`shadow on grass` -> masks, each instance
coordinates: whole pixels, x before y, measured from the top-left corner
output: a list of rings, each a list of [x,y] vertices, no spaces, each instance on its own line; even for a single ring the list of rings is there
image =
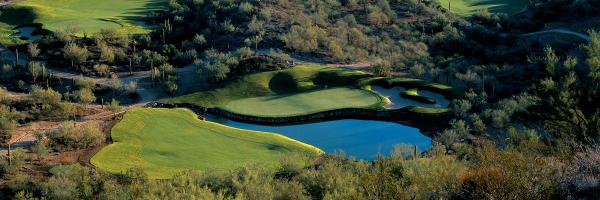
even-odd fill
[[[494,13],[505,13],[509,14],[517,12],[525,7],[528,3],[528,1],[524,0],[480,0],[476,3],[471,6],[482,6],[487,7],[488,11]]]
[[[346,86],[355,86],[362,79],[371,77],[371,75],[361,73],[357,73],[353,71],[326,71],[322,72],[319,72],[314,79],[314,84],[317,85],[329,87]]]
[[[0,17],[0,22],[2,22],[10,25],[15,26],[30,24],[34,23],[35,19],[37,19],[38,16],[34,9],[29,7],[7,6],[0,9],[1,12]]]
[[[121,18],[132,23],[138,23],[141,21],[145,21],[147,20],[150,13],[157,11],[163,10],[167,8],[168,2],[167,0],[146,0],[146,2],[143,7],[129,9],[125,12],[123,16],[118,16]]]
[[[287,94],[295,92],[298,92],[299,88],[297,81],[293,76],[288,73],[284,72],[281,72],[277,73],[270,79],[269,84],[269,89],[277,94]]]

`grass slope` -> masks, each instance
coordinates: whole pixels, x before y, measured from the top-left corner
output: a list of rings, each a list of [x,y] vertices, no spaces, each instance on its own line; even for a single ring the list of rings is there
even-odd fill
[[[272,117],[301,115],[341,108],[377,108],[385,104],[384,99],[376,93],[361,88],[360,80],[370,79],[369,75],[356,71],[316,66],[300,66],[289,69],[279,71],[258,73],[247,75],[226,83],[214,89],[173,98],[172,103],[190,103],[205,107],[217,107],[237,113],[255,116],[267,116]]]
[[[487,9],[493,13],[505,13],[510,14],[515,13],[525,8],[528,4],[528,0],[437,0],[444,8],[449,9],[449,1],[450,3],[450,11],[457,14],[466,16],[471,15],[482,9]]]
[[[166,0],[60,0],[25,0],[3,7],[0,22],[4,23],[0,28],[6,29],[8,27],[13,28],[20,25],[25,25],[33,23],[40,23],[44,25],[44,29],[55,31],[75,28],[80,33],[92,33],[97,32],[102,29],[116,29],[122,32],[129,33],[144,33],[149,31],[146,28],[133,22],[141,19],[153,10],[160,9],[165,5]]]
[[[243,130],[229,127],[215,123],[198,120],[194,113],[185,109],[146,109],[133,109],[124,116],[123,120],[113,127],[112,132],[113,143],[103,149],[91,159],[91,163],[100,168],[114,173],[123,172],[131,168],[141,168],[152,178],[169,178],[176,173],[186,169],[201,170],[213,169],[220,170],[227,170],[235,168],[243,164],[254,163],[272,165],[284,157],[296,157],[321,154],[322,151],[314,147],[277,134]]]
[[[343,108],[360,107],[369,107],[377,104],[381,101],[378,97],[367,91],[348,88],[336,88],[332,89],[325,89],[290,95],[285,95],[261,97],[250,98],[232,101],[223,107],[223,109],[241,114],[254,115],[285,116],[314,113],[321,111]]]

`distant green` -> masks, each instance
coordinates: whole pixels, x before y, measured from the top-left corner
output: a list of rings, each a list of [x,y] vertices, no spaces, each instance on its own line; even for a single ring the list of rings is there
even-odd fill
[[[27,25],[33,23],[39,23],[43,24],[43,28],[53,31],[61,31],[69,29],[75,30],[77,34],[91,34],[99,31],[102,29],[115,29],[123,33],[145,33],[150,32],[148,28],[141,25],[139,21],[148,14],[153,11],[163,9],[166,4],[167,0],[24,0],[5,6],[1,8],[0,23],[1,32],[17,32],[12,29],[20,25]],[[1,40],[9,40],[5,34]]]
[[[190,103],[205,107],[218,107],[236,113],[257,116],[295,116],[342,108],[379,108],[386,103],[382,96],[369,90],[364,89],[365,86],[361,84],[361,80],[369,80],[371,76],[362,72],[318,66],[300,66],[284,70],[251,74],[226,83],[219,87],[210,90],[177,97],[171,100],[172,103]]]
[[[478,11],[483,9],[487,9],[490,13],[503,13],[512,14],[517,12],[523,9],[527,6],[529,2],[528,0],[437,0],[444,8],[448,9],[452,12],[461,15],[465,16],[474,14]],[[449,6],[449,1],[451,2]]]
[[[132,110],[126,113],[122,121],[115,125],[112,130],[112,137],[113,143],[104,148],[91,159],[91,163],[101,169],[115,173],[124,172],[131,168],[141,168],[152,178],[164,179],[184,170],[230,170],[245,164],[261,164],[269,166],[273,166],[283,158],[300,158],[322,154],[321,150],[278,134],[244,130],[229,127],[215,123],[199,120],[194,113],[186,109],[171,109],[145,108]]]
[[[368,107],[379,104],[380,99],[372,93],[363,90],[347,88],[335,88],[333,89],[327,89],[311,91],[297,94],[289,95],[258,97],[236,100],[232,101],[223,107],[223,109],[241,114],[269,116],[285,116],[315,113],[321,111],[341,108],[364,107]]]

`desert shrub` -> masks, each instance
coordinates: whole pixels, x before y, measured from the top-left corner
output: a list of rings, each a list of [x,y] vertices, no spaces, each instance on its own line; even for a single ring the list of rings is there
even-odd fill
[[[232,186],[236,196],[241,197],[248,199],[272,199],[274,194],[273,187],[271,183],[273,177],[269,172],[270,170],[258,167],[243,166],[238,169],[234,173],[231,177]]]
[[[294,177],[298,175],[302,170],[303,165],[299,164],[295,159],[286,157],[281,160],[279,166],[278,170],[275,173],[275,177],[280,179],[289,180]]]
[[[301,184],[296,181],[276,181],[273,183],[275,187],[273,191],[276,191],[273,197],[274,200],[309,200],[310,198],[306,193],[306,192]]]
[[[54,167],[49,170],[52,175],[51,177],[40,185],[40,189],[43,196],[49,199],[59,199],[63,200],[80,199],[91,198],[90,193],[92,188],[88,188],[91,186],[88,182],[90,177],[85,177],[90,175],[87,169],[83,168],[78,165],[60,165]]]
[[[390,155],[390,158],[395,159],[414,159],[418,157],[419,155],[419,151],[415,145],[409,144],[398,144],[396,145],[395,145]]]
[[[550,199],[556,194],[558,181],[555,177],[558,172],[557,168],[550,164],[550,159],[534,155],[524,154],[513,149],[501,151],[490,145],[485,145],[476,156],[478,163],[467,171],[460,175],[465,198],[476,199]]]
[[[101,143],[105,140],[105,136],[104,135],[101,131],[98,124],[96,123],[88,123],[84,125],[83,124],[81,132],[80,146],[84,148],[89,147],[95,146]]]
[[[229,53],[222,53],[214,50],[210,50],[205,53],[202,60],[197,59],[194,63],[200,73],[211,80],[216,81],[220,81],[225,79],[228,75],[233,67],[235,67],[239,62],[238,58]]]
[[[75,91],[74,94],[76,98],[79,103],[88,104],[89,104],[95,101],[96,99],[96,98],[92,90],[88,88],[82,88],[82,89]]]
[[[577,153],[574,159],[571,164],[567,166],[565,175],[566,179],[564,186],[567,190],[572,191],[575,195],[583,197],[589,197],[593,199],[600,197],[598,193],[600,190],[600,148],[590,148],[585,151]]]
[[[466,165],[463,163],[450,156],[434,156],[430,158],[423,158],[412,160],[404,161],[402,174],[410,185],[406,188],[405,199],[448,199],[458,193],[460,189],[460,180],[458,174],[459,174],[466,170]]]
[[[385,77],[391,76],[392,70],[391,65],[388,63],[382,62],[384,63],[378,63],[372,66],[371,69],[371,70],[375,75]]]
[[[107,77],[109,76],[111,72],[109,66],[105,64],[95,64],[93,67],[94,70],[96,74],[103,77]]]
[[[63,122],[57,130],[47,132],[46,135],[49,141],[51,146],[56,149],[74,149],[85,148],[95,146],[103,142],[105,138],[104,134],[100,131],[98,123],[87,123],[77,126],[73,121],[66,121],[68,122]]]
[[[115,60],[116,55],[115,54],[114,48],[111,47],[106,44],[107,43],[102,42],[98,42],[97,45],[100,50],[100,61],[108,63],[113,63]]]
[[[32,98],[34,104],[39,104],[42,110],[47,111],[51,111],[57,108],[58,108],[60,102],[62,97],[62,95],[58,92],[52,89],[53,88],[44,89],[40,87],[36,86],[32,86],[32,88],[30,94]]]
[[[10,99],[10,95],[8,91],[4,88],[1,88],[0,86],[0,104],[5,104],[9,103]]]
[[[31,177],[29,175],[22,173],[17,173],[10,179],[8,183],[8,187],[13,191],[28,191],[32,189]]]
[[[19,148],[12,151],[11,152],[10,157],[7,155],[0,155],[0,172],[5,173],[12,174],[16,174],[17,172],[29,158],[25,150],[20,148]],[[9,161],[10,158],[10,163]]]
[[[92,89],[94,88],[96,83],[95,83],[94,79],[87,77],[83,77],[85,76],[81,75],[77,77],[76,77],[74,81],[76,86],[80,89],[85,89],[83,88]]]
[[[128,94],[132,96],[137,94],[137,91],[138,85],[137,81],[130,81],[126,86],[127,95]]]

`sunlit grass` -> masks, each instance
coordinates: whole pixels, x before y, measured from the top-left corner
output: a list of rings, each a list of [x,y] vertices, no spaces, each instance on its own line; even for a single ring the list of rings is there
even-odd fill
[[[124,172],[131,168],[141,168],[152,178],[170,178],[175,174],[184,170],[230,170],[246,164],[259,164],[269,166],[274,166],[284,157],[300,159],[307,156],[315,156],[323,152],[319,149],[278,134],[244,130],[230,127],[211,122],[199,120],[194,113],[186,109],[163,109],[147,108],[131,110],[124,116],[123,120],[113,127],[112,132],[113,143],[104,148],[91,159],[91,163],[101,169],[115,173]]]

